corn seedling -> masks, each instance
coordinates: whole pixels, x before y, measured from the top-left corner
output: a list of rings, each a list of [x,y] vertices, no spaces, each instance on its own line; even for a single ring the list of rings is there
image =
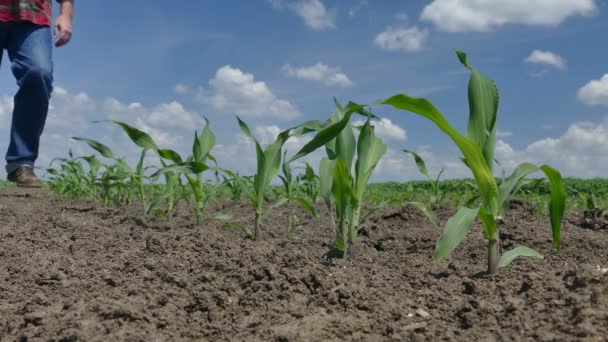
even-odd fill
[[[313,205],[318,202],[319,194],[319,178],[310,164],[306,163],[305,166],[305,170],[304,174],[298,176],[297,181],[299,190],[306,196]]]
[[[254,232],[255,240],[262,240],[263,204],[265,200],[265,193],[271,181],[276,175],[281,167],[282,147],[290,136],[290,129],[280,133],[275,141],[271,144],[267,146],[264,151],[259,142],[251,132],[248,126],[237,116],[236,118],[242,131],[255,142],[256,150],[257,166],[253,184],[253,193],[248,196],[255,210],[255,221]]]
[[[321,196],[331,212],[333,202],[338,223],[335,236],[335,248],[341,252],[343,257],[354,255],[359,228],[363,195],[369,179],[379,160],[387,152],[387,146],[376,136],[369,117],[360,129],[359,136],[356,140],[350,121],[351,116],[356,112],[361,112],[364,107],[350,103],[345,109],[336,101],[337,112],[331,118],[332,124],[323,129],[293,157],[292,161],[306,155],[323,146],[326,148],[327,156],[322,158],[319,171]],[[357,159],[354,165],[354,174],[353,171],[353,162],[356,154]]]
[[[239,202],[244,193],[247,189],[247,184],[249,180],[241,176],[236,173],[229,170],[222,170],[223,174],[222,176],[223,180],[222,184],[227,187],[230,193],[232,201],[235,202]]]
[[[178,153],[170,150],[158,150],[160,157],[174,162],[174,165],[165,166],[152,175],[151,178],[157,178],[160,174],[169,175],[179,179],[181,175],[185,176],[191,189],[195,199],[194,209],[197,221],[197,225],[201,223],[205,205],[211,196],[210,192],[205,191],[205,184],[203,178],[203,173],[211,168],[206,164],[210,161],[216,163],[215,159],[210,153],[216,141],[215,135],[211,130],[209,122],[205,117],[206,124],[200,135],[195,131],[192,149],[192,155],[187,158],[185,163]]]
[[[315,202],[309,197],[301,195],[300,188],[298,183],[299,177],[294,177],[290,163],[290,162],[286,157],[287,151],[285,151],[283,155],[282,173],[279,177],[283,185],[283,189],[282,198],[272,207],[277,207],[287,203],[296,202],[307,211],[316,218],[319,218],[320,216],[315,207]]]
[[[525,176],[540,170],[545,173],[551,186],[551,196],[549,207],[554,245],[557,250],[560,246],[560,231],[565,202],[563,181],[559,172],[546,164],[539,167],[529,163],[520,164],[507,179],[498,186],[493,174],[494,149],[496,138],[496,127],[499,97],[497,89],[493,81],[482,75],[469,64],[465,53],[458,51],[457,55],[461,62],[471,73],[469,84],[469,100],[470,112],[467,136],[461,135],[427,99],[413,98],[403,94],[393,96],[380,102],[399,110],[409,111],[429,119],[442,131],[452,139],[464,156],[462,160],[472,172],[480,193],[481,207],[473,208],[462,207],[448,222],[443,234],[437,244],[433,258],[438,261],[450,254],[464,238],[471,227],[476,216],[482,221],[484,237],[488,240],[488,273],[492,275],[497,274],[500,267],[508,266],[516,257],[528,256],[526,257],[543,258],[538,252],[526,247],[517,247],[500,255],[498,226],[508,205],[508,200]]]

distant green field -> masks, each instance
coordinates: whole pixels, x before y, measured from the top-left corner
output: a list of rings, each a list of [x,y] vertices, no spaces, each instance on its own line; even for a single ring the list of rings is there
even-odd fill
[[[567,197],[566,205],[568,211],[577,210],[584,210],[596,208],[608,208],[608,179],[599,178],[589,179],[564,178]],[[372,203],[377,203],[387,198],[395,198],[397,203],[401,201],[418,201],[427,202],[432,194],[432,186],[430,181],[412,181],[408,182],[387,182],[370,184],[366,193],[367,200]],[[439,192],[441,197],[438,203],[449,205],[463,205],[469,200],[474,201],[475,185],[473,179],[459,179],[439,181]],[[549,197],[550,191],[548,183],[543,179],[531,179],[524,184],[518,192],[515,197],[535,205],[541,210],[545,209]]]

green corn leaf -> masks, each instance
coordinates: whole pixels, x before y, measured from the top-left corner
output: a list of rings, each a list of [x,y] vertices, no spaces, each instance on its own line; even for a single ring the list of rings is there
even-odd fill
[[[319,173],[319,189],[320,195],[328,209],[331,210],[332,204],[332,191],[333,177],[335,165],[335,160],[331,160],[327,157],[323,157],[320,162]]]
[[[352,178],[347,170],[345,161],[342,158],[338,157],[334,169],[332,191],[333,197],[335,201],[336,213],[339,219],[346,218],[347,210],[352,201]]]
[[[550,204],[549,202],[550,222],[551,222],[553,239],[555,248],[559,251],[561,243],[561,226],[565,208],[565,191],[563,178],[557,170],[547,165],[540,166],[540,168],[545,174],[549,180],[551,191]]]
[[[212,131],[211,132],[210,124],[207,118],[205,117],[206,124],[199,137],[195,131],[195,139],[193,145],[193,156],[196,162],[204,162],[216,142],[216,137]]]
[[[439,220],[434,213],[431,207],[427,204],[419,202],[408,202],[408,204],[410,204],[414,206],[420,210],[420,211],[426,215],[429,220],[435,227],[435,228],[440,229],[440,225],[441,225]]]
[[[275,177],[279,170],[281,166],[281,149],[284,143],[279,137],[275,142],[268,146],[264,152],[265,159],[267,164],[265,170],[263,174],[264,180],[264,189],[268,187],[273,178]]]
[[[319,220],[320,216],[318,212],[310,201],[305,198],[301,197],[296,197],[293,199],[297,202],[306,210],[312,215]]]
[[[284,183],[286,189],[289,189],[291,185],[293,176],[291,167],[286,157],[287,153],[286,149],[283,154],[283,163],[282,167],[283,177],[281,177],[281,178]]]
[[[256,201],[255,206],[257,207],[261,205],[261,201],[260,199],[263,195],[265,180],[267,165],[265,154],[259,142],[251,132],[247,124],[241,120],[237,115],[236,118],[242,131],[249,137],[254,141],[256,147],[257,167],[256,173],[254,177],[254,189]]]
[[[357,152],[358,158],[355,167],[355,192],[357,200],[361,200],[364,191],[371,174],[377,165],[381,158],[387,151],[387,146],[378,138],[374,135],[374,128],[368,119],[362,128],[357,145]]]
[[[166,159],[178,164],[183,162],[183,161],[180,155],[176,152],[172,150],[168,149],[160,149],[156,151],[160,157],[164,159]]]
[[[146,133],[138,129],[123,122],[112,120],[108,120],[114,123],[122,128],[123,130],[136,145],[145,150],[158,150],[157,146],[153,139]]]
[[[428,179],[432,179],[431,178],[429,174],[424,160],[417,154],[409,150],[403,150],[403,152],[404,152],[411,155],[414,159],[417,167],[421,174],[425,175]]]
[[[147,149],[143,149],[141,152],[139,160],[136,167],[136,175],[141,178],[143,177],[144,173],[144,161],[146,154]]]
[[[98,171],[103,165],[95,156],[84,156],[80,158],[86,161],[89,167],[90,172],[95,175],[96,175]]]
[[[470,70],[472,70],[473,69],[468,62],[467,56],[465,52],[458,50],[457,49],[456,53],[459,59],[464,66]]]
[[[254,235],[252,231],[243,225],[234,223],[232,224],[226,224],[225,223],[224,228],[229,229],[236,229],[241,231],[246,234],[249,238],[253,239],[254,237]]]
[[[448,220],[446,227],[440,239],[438,240],[433,258],[434,261],[438,261],[447,256],[459,245],[471,228],[476,216],[477,216],[479,209],[470,209],[462,206],[453,217]]]
[[[425,99],[417,98],[413,98],[403,94],[401,95],[396,95],[379,103],[389,105],[397,109],[410,111],[420,115],[434,122],[436,126],[452,139],[464,155],[467,164],[473,173],[475,179],[479,189],[485,211],[491,215],[484,223],[484,234],[488,237],[493,237],[496,233],[496,223],[493,217],[498,214],[498,189],[495,180],[491,171],[486,163],[481,151],[477,145],[467,138],[461,135],[430,102]]]
[[[333,148],[337,157],[343,158],[347,169],[351,171],[356,150],[357,144],[355,136],[352,127],[348,123],[344,128],[337,136],[333,141]]]
[[[501,255],[499,262],[499,267],[505,267],[509,265],[512,261],[518,257],[528,257],[540,259],[543,259],[543,256],[538,252],[527,247],[520,246],[520,247],[515,248],[506,252]]]
[[[280,199],[275,203],[271,206],[272,209],[277,208],[282,206],[286,204],[289,200],[289,199],[284,197]]]
[[[468,127],[467,132],[467,137],[475,143],[482,152],[487,165],[490,170],[493,170],[494,149],[496,138],[496,124],[499,101],[498,91],[494,81],[484,76],[478,72],[470,65],[464,52],[458,50],[457,55],[460,60],[471,72],[468,91],[470,112]]]
[[[80,137],[72,137],[73,140],[84,142],[86,143],[92,148],[101,154],[103,157],[111,159],[116,159],[113,154],[112,150],[108,147],[105,145],[94,140],[89,139]]]
[[[157,208],[164,202],[165,202],[170,195],[171,194],[166,194],[159,197],[154,198],[154,199],[146,204],[145,209],[145,213],[148,214],[153,211]]]
[[[207,165],[203,163],[193,162],[184,162],[186,163],[176,164],[164,167],[160,169],[150,176],[151,179],[156,179],[162,175],[167,173],[184,174],[196,174],[201,173],[209,169]]]
[[[337,122],[328,126],[317,133],[314,138],[298,151],[289,161],[292,162],[309,154],[333,140],[349,125],[350,119],[355,112],[361,111],[364,107],[360,105],[349,103],[347,110],[341,119]],[[347,149],[351,138],[345,135],[342,142],[343,148]],[[348,160],[344,161],[348,163]],[[354,142],[354,135],[353,140]]]
[[[502,183],[499,188],[499,198],[498,202],[500,207],[503,208],[507,205],[509,198],[513,193],[519,186],[524,177],[535,172],[540,168],[533,164],[529,163],[522,163],[515,168],[511,176]]]
[[[217,214],[216,214],[213,218],[217,220],[228,220],[232,219],[233,216],[229,214],[221,213]]]

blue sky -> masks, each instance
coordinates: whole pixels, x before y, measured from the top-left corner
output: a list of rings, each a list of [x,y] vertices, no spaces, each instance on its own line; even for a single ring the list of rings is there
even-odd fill
[[[38,166],[45,167],[52,158],[65,155],[70,147],[78,153],[92,153],[86,147],[69,141],[69,136],[85,136],[101,140],[129,159],[138,152],[117,129],[91,121],[112,118],[128,122],[150,132],[161,144],[187,154],[193,131],[202,126],[201,115],[208,116],[218,137],[217,155],[223,165],[247,173],[254,171],[253,146],[241,136],[233,114],[240,115],[266,143],[281,129],[305,120],[324,118],[333,111],[332,97],[366,104],[401,92],[430,99],[457,128],[465,130],[468,113],[466,90],[468,75],[455,57],[454,49],[466,50],[474,67],[496,81],[501,93],[497,156],[507,171],[522,161],[548,163],[561,169],[565,175],[583,177],[603,176],[608,164],[608,75],[608,51],[603,33],[608,32],[608,8],[604,0],[498,0],[483,2],[470,0],[361,1],[297,0],[149,1],[137,0],[123,1],[117,7],[106,1],[77,1],[73,40],[67,47],[55,50],[55,94]],[[416,116],[375,106],[376,113],[386,119],[376,127],[391,149],[378,169],[375,180],[405,180],[419,177],[411,160],[398,151],[405,148],[421,152],[435,172],[444,167],[449,177],[467,176],[467,171],[458,161],[458,151],[434,126]],[[8,146],[11,100],[16,88],[5,56],[0,74],[0,141]],[[293,152],[306,141],[302,137],[286,145]]]

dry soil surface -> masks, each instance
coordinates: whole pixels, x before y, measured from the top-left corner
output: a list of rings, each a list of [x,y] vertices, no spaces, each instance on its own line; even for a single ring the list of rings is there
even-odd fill
[[[520,259],[491,279],[484,275],[486,246],[477,225],[451,258],[435,264],[430,259],[439,234],[414,207],[395,207],[378,212],[365,224],[357,248],[357,256],[349,261],[327,257],[333,234],[328,216],[316,220],[294,205],[276,209],[266,217],[264,242],[251,241],[239,230],[223,228],[226,222],[210,218],[219,212],[232,214],[230,223],[253,224],[252,208],[244,202],[208,209],[206,221],[198,227],[188,208],[180,208],[173,223],[162,217],[143,217],[138,206],[104,207],[88,201],[59,198],[42,191],[11,189],[0,192],[0,341],[426,341],[446,340],[471,341],[567,340],[604,341],[608,335],[608,230],[582,228],[586,219],[582,213],[569,215],[565,220],[561,252],[553,251],[548,221],[523,203],[514,203],[501,229],[503,251],[523,244],[544,254],[545,260]],[[289,240],[286,227],[290,213],[299,217],[295,238]],[[453,210],[441,209],[438,214],[444,224]]]

